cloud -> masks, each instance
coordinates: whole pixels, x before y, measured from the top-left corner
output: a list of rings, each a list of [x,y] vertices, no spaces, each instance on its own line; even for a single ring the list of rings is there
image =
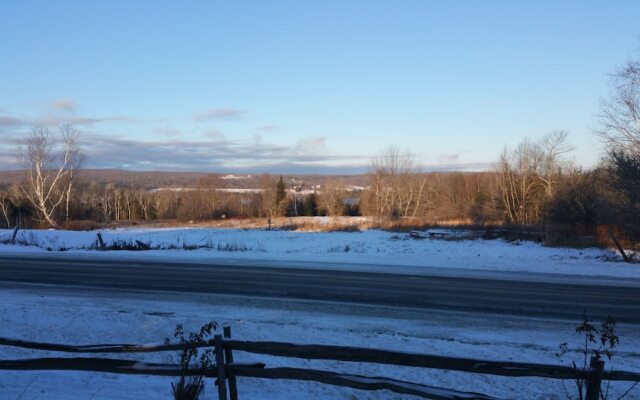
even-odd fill
[[[209,129],[204,132],[205,136],[215,140],[225,140],[226,138],[225,136],[220,130],[216,129]]]
[[[200,122],[212,120],[220,120],[231,119],[239,117],[245,113],[242,110],[226,108],[214,108],[198,113],[193,116],[193,121]]]
[[[458,161],[460,155],[457,153],[445,153],[438,155],[438,161],[441,163],[454,163]]]
[[[73,126],[93,126],[98,124],[118,122],[125,122],[132,123],[137,121],[134,118],[125,116],[116,116],[95,118],[93,117],[77,117],[65,118],[60,116],[52,115],[41,116],[36,118],[25,119],[6,115],[0,115],[0,128],[13,128],[11,129],[33,126],[38,126],[57,127],[63,124],[69,123]]]
[[[165,126],[166,127],[159,127],[155,129],[154,128],[154,133],[161,136],[166,137],[178,137],[182,135],[182,133],[179,129]]]
[[[72,125],[78,125],[76,126],[85,125],[93,125],[105,123],[118,122],[124,122],[131,123],[136,122],[135,118],[128,116],[110,116],[106,117],[76,117],[68,119],[60,118],[53,118],[60,123],[68,122]]]
[[[258,135],[250,139],[242,140],[228,139],[221,134],[217,137],[215,131],[210,133],[215,140],[180,140],[176,138],[151,140],[140,140],[119,136],[110,136],[86,133],[81,135],[80,143],[87,156],[86,168],[104,168],[137,170],[178,171],[204,171],[250,173],[266,172],[270,173],[327,174],[357,174],[367,172],[369,167],[369,157],[360,155],[335,155],[326,150],[329,146],[325,137],[309,137],[291,145],[282,145],[265,142],[263,138]],[[469,171],[485,171],[491,168],[491,163],[476,162],[474,163],[442,163],[421,165],[424,172]],[[4,141],[0,146],[0,170],[8,170],[20,168],[16,157],[17,141]]]
[[[282,129],[280,126],[274,125],[264,125],[266,126],[261,126],[257,128],[259,130],[265,132],[271,132],[278,131]]]
[[[60,111],[75,112],[77,107],[76,103],[74,100],[70,99],[57,99],[51,102],[51,107],[56,111]]]
[[[28,124],[28,122],[22,119],[10,116],[0,116],[0,127],[16,127],[23,126]]]
[[[318,136],[316,137],[312,137],[306,138],[301,140],[296,143],[296,149],[302,152],[310,152],[308,153],[317,152],[326,152],[326,145],[327,137]]]
[[[77,105],[74,100],[61,98],[52,101],[48,103],[50,109],[46,112],[32,114],[22,118],[14,117],[9,110],[0,108],[0,128],[17,128],[25,126],[45,126],[53,128],[67,123],[76,126],[91,126],[99,124],[116,123],[120,122],[133,123],[139,122],[136,118],[125,115],[117,115],[101,117],[81,116],[76,113]]]
[[[92,126],[100,124],[124,122],[129,123],[134,123],[138,122],[135,118],[128,116],[87,117],[74,116],[55,114],[47,114],[27,119],[22,119],[21,125],[36,126],[58,127],[63,124],[70,124],[74,126]]]
[[[81,136],[81,142],[88,156],[87,167],[94,168],[120,168],[138,170],[208,171],[251,169],[255,171],[267,171],[276,166],[290,165],[293,171],[303,169],[322,168],[325,163],[350,162],[359,156],[338,156],[325,153],[317,148],[306,147],[298,144],[292,146],[280,145],[264,142],[260,137],[247,140],[237,140],[225,139],[223,135],[215,140],[155,140],[149,141],[137,140],[114,136],[108,137],[93,134]],[[324,138],[309,138],[308,143],[324,142]]]

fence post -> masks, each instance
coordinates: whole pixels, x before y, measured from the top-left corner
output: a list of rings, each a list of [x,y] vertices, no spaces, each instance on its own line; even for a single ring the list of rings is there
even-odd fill
[[[97,233],[97,237],[100,247],[100,249],[104,251],[105,249],[105,244],[102,237],[101,233]]]
[[[17,224],[13,232],[10,243],[13,244],[15,244],[16,237],[19,229],[19,225]]]
[[[235,375],[232,373],[228,373],[229,388],[230,400],[238,400],[237,383]],[[234,362],[233,358],[232,349],[228,348],[229,347],[224,346],[224,352],[227,365]],[[223,328],[224,338],[231,338],[231,326],[224,326]]]
[[[610,237],[618,249],[623,258],[625,262],[630,262],[629,256],[626,254],[623,248],[619,242],[615,237],[611,228],[607,230]]]
[[[590,370],[587,381],[586,390],[586,395],[585,400],[599,400],[600,396],[601,384],[603,376],[605,362],[599,359],[598,357],[592,356],[590,363]]]
[[[214,335],[215,354],[217,375],[217,379],[216,383],[218,387],[218,395],[219,400],[227,400],[226,379],[225,373],[226,369],[224,357],[223,346],[223,340],[221,335]]]

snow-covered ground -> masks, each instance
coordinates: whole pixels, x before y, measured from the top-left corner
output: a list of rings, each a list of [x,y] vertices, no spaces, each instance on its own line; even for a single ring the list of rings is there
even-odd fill
[[[417,273],[426,268],[453,271],[508,271],[537,273],[628,278],[640,278],[640,266],[622,263],[613,251],[598,249],[548,248],[532,242],[509,242],[502,240],[413,240],[408,234],[374,230],[359,232],[300,232],[230,229],[182,228],[146,228],[93,231],[25,230],[18,233],[17,242],[29,246],[0,244],[0,254],[21,253],[54,253],[62,255],[90,254],[94,257],[119,257],[153,259],[182,259],[188,261],[205,262],[223,259],[244,260],[276,260],[284,262],[317,262],[332,263],[332,268],[344,268],[359,269],[358,265],[367,265],[367,269],[392,270],[399,273],[406,272]],[[96,234],[101,233],[107,245],[119,241],[134,243],[138,240],[150,244],[155,250],[141,252],[125,251],[98,252]],[[10,238],[11,230],[0,230],[0,243]]]
[[[188,294],[119,292],[95,289],[68,289],[12,284],[0,284],[0,336],[72,344],[159,342],[170,335],[178,322],[193,330],[211,320],[232,326],[235,337],[248,340],[264,340],[393,348],[403,351],[498,360],[510,360],[554,364],[559,343],[569,340],[575,353],[579,341],[573,330],[578,322],[430,311],[329,303]],[[600,249],[547,248],[534,243],[497,240],[416,240],[405,234],[373,230],[361,232],[298,232],[228,229],[181,228],[145,229],[88,231],[28,230],[19,232],[16,245],[0,244],[0,255],[20,254],[33,256],[88,257],[170,260],[204,263],[217,262],[321,268],[382,270],[403,273],[469,274],[474,273],[511,274],[512,279],[526,279],[531,274],[549,279],[559,276],[568,280],[586,279],[640,285],[640,266],[621,263],[613,252]],[[110,399],[169,398],[171,378],[71,372],[0,372],[0,399]],[[266,362],[268,366],[296,366],[391,378],[515,399],[565,399],[562,382],[532,378],[507,378],[422,369],[339,362],[287,359],[239,353],[237,360]],[[258,399],[314,398],[325,399],[394,399],[404,397],[386,392],[365,392],[312,383],[275,381],[243,378],[239,380],[241,398]],[[637,326],[620,325],[621,346],[613,361],[606,366],[640,372],[640,333]],[[108,245],[118,241],[148,243],[154,251],[97,251],[97,232]],[[49,353],[0,346],[0,359],[43,357]],[[167,362],[167,354],[132,355],[133,359]],[[629,386],[623,382],[611,386],[615,398]],[[8,240],[12,232],[0,229],[0,242]],[[214,387],[208,386],[206,399],[216,399]],[[639,388],[626,398],[640,398]],[[573,390],[572,382],[566,382],[567,390]]]
[[[374,348],[392,348],[404,351],[486,359],[523,361],[556,364],[555,354],[561,341],[569,341],[575,357],[579,339],[574,330],[577,321],[543,320],[529,318],[474,316],[461,313],[444,313],[292,301],[264,300],[217,296],[95,291],[4,285],[0,289],[0,336],[74,344],[121,343],[156,343],[171,335],[175,324],[182,323],[189,329],[194,329],[211,320],[232,326],[234,337],[247,340],[264,340],[362,346]],[[170,398],[170,378],[75,372],[1,372],[0,377],[0,400],[73,399],[113,399]],[[261,361],[270,366],[297,366],[392,378],[469,391],[476,391],[509,399],[565,399],[564,390],[560,381],[534,378],[509,378],[423,369],[340,362],[299,360],[238,353],[235,360],[246,362]],[[369,392],[340,388],[314,383],[239,378],[240,399],[279,399],[302,398],[325,399],[390,399],[409,398],[384,391]],[[618,352],[607,366],[617,369],[640,371],[640,332],[636,326],[620,325],[618,331],[621,338]],[[0,346],[0,358],[7,359],[66,355]],[[168,354],[141,354],[131,358],[149,361],[166,362]],[[613,383],[610,390],[614,399],[630,386],[626,383]],[[212,380],[208,380],[205,399],[216,399]],[[640,399],[640,391],[637,387],[627,398]],[[574,390],[571,382],[566,382],[567,390]]]

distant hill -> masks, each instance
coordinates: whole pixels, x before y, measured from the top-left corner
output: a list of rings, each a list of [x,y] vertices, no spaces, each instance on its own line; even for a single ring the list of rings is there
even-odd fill
[[[119,187],[124,187],[148,190],[156,188],[183,188],[196,187],[201,179],[212,175],[218,177],[223,185],[228,188],[252,188],[259,187],[260,175],[232,174],[217,174],[198,172],[172,172],[150,171],[131,171],[111,169],[87,169],[79,171],[77,177],[79,186],[83,186],[95,183],[102,185],[110,184]],[[366,175],[347,175],[343,176],[327,175],[284,175],[285,180],[289,185],[302,182],[307,185],[322,185],[329,181],[340,179],[345,185],[360,186],[366,186],[367,180]],[[0,171],[0,187],[6,187],[18,182],[22,175],[22,171]]]

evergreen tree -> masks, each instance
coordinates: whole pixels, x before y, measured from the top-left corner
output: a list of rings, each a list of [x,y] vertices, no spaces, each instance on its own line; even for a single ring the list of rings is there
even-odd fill
[[[282,201],[284,201],[286,197],[285,185],[283,181],[283,177],[281,176],[280,175],[278,182],[277,180],[276,189],[276,202],[278,205],[282,203]]]
[[[307,216],[317,216],[318,214],[318,210],[317,197],[315,193],[311,193],[307,198],[305,202],[304,215]]]

